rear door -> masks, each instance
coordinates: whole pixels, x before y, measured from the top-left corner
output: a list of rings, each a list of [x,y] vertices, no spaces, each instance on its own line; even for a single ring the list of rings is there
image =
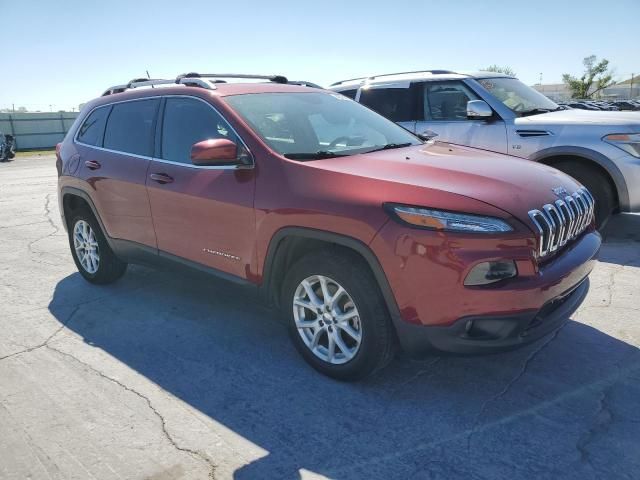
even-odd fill
[[[387,83],[371,85],[365,88],[363,87],[360,92],[359,102],[380,114],[404,127],[412,132],[415,132],[416,122],[419,118],[418,92],[415,87],[413,89],[410,82],[405,82],[399,83]]]
[[[255,249],[255,218],[253,206],[255,185],[255,169],[239,169],[235,166],[196,166],[191,163],[190,156],[191,147],[197,142],[208,139],[225,138],[233,140],[241,149],[244,145],[232,128],[211,104],[199,98],[186,96],[168,96],[165,100],[158,130],[159,134],[156,157],[151,163],[147,180],[147,184],[160,255],[169,254],[246,279],[249,273]]]
[[[467,102],[471,100],[483,100],[462,81],[456,80],[422,82],[418,83],[420,92],[420,118],[416,125],[416,134],[437,134],[436,140],[458,144],[507,154],[507,142],[506,127],[504,121],[496,116],[489,120],[471,120],[467,118]]]
[[[79,130],[76,139],[81,176],[91,188],[91,196],[109,236],[113,238],[131,241],[156,248],[156,242],[148,196],[145,185],[147,172],[153,150],[155,126],[160,99],[154,98],[120,102],[96,108],[87,118]]]

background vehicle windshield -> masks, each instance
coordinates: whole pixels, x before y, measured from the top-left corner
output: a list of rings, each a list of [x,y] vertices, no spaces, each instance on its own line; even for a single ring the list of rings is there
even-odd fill
[[[558,109],[558,105],[542,94],[514,78],[499,78],[493,78],[479,79],[478,82],[494,96],[514,112],[519,113],[525,113],[530,111],[545,110],[549,111]]]
[[[277,93],[249,94],[225,97],[225,101],[241,115],[272,149],[290,158],[308,159],[356,154],[383,148],[391,148],[418,144],[422,143],[419,139],[394,123],[340,94],[314,92],[312,93]]]

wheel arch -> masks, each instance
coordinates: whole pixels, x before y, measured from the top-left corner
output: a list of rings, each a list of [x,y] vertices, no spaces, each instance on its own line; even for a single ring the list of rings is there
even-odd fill
[[[394,324],[400,320],[400,313],[392,291],[383,269],[373,251],[364,243],[358,239],[337,233],[301,227],[286,227],[277,231],[270,241],[263,267],[263,280],[260,291],[264,299],[271,304],[278,305],[279,301],[279,294],[287,267],[304,255],[314,250],[333,246],[350,251],[360,257],[369,268],[379,288]]]
[[[530,156],[529,159],[550,166],[554,166],[560,162],[570,160],[590,166],[601,172],[610,183],[616,196],[617,204],[621,211],[626,211],[629,206],[629,196],[626,182],[622,173],[615,163],[603,154],[587,148],[581,147],[553,147],[547,149],[541,150]]]
[[[73,187],[66,186],[61,189],[63,222],[67,228],[69,227],[68,223],[70,219],[70,213],[78,208],[82,208],[82,206],[88,206],[99,225],[110,247],[113,249],[114,247],[112,240],[108,234],[104,224],[100,216],[90,195],[83,190]]]

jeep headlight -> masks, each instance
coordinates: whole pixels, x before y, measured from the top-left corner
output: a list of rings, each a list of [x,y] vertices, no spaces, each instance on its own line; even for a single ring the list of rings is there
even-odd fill
[[[623,150],[633,156],[640,158],[640,133],[633,134],[614,134],[606,135],[603,139],[604,141],[613,145]]]
[[[514,230],[508,223],[501,219],[493,217],[462,213],[399,205],[386,205],[386,208],[401,221],[419,227],[435,230],[476,233],[483,233],[506,232]]]

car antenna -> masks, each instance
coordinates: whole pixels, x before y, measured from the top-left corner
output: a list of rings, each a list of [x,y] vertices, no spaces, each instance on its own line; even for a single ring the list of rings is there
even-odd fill
[[[148,69],[146,71],[145,69],[148,79],[151,79]],[[153,83],[151,86],[152,90],[154,88]]]

